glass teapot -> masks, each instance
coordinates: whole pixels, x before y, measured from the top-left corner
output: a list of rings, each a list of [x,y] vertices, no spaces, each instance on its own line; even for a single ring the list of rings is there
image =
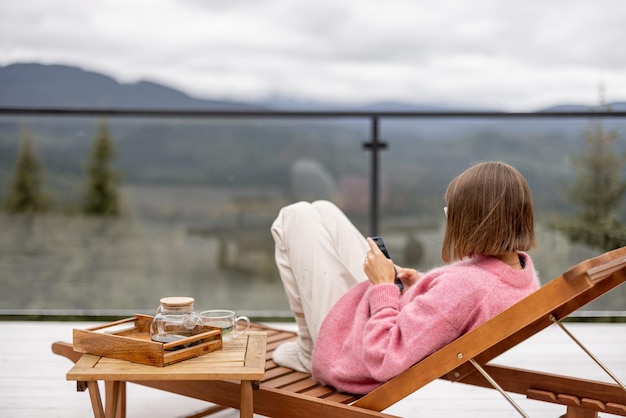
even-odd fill
[[[167,297],[160,299],[160,307],[158,308],[151,324],[150,335],[152,340],[163,343],[167,343],[183,339],[202,332],[203,326],[203,322],[201,316],[197,313],[193,311],[194,298],[188,297]]]

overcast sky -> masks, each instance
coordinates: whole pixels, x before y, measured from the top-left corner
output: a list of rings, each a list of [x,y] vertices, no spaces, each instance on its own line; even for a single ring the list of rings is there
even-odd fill
[[[109,75],[121,82],[135,82],[142,79],[162,83],[198,97],[252,101],[274,96],[289,97],[299,100],[338,101],[346,104],[380,101],[395,101],[515,110],[534,110],[555,104],[598,104],[603,89],[606,102],[626,100],[626,0],[353,0],[88,0],[0,0],[0,66],[23,61],[72,65]]]

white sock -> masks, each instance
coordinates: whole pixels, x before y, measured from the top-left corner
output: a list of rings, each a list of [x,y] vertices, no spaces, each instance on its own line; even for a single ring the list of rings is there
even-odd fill
[[[310,364],[313,350],[313,342],[309,332],[308,326],[304,317],[303,314],[296,313],[295,317],[298,328],[298,342],[302,357]]]
[[[281,345],[274,351],[272,359],[279,365],[291,368],[298,371],[309,373],[311,372],[311,360],[313,348],[313,343],[303,313],[296,312],[295,317],[298,328],[298,340],[288,342]]]
[[[300,372],[309,373],[311,372],[311,363],[310,358],[307,360],[302,354],[298,340],[297,340],[284,343],[277,347],[273,353],[272,357],[275,363],[280,366],[287,367]]]

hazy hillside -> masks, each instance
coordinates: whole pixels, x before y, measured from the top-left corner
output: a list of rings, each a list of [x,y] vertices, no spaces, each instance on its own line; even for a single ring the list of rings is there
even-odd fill
[[[82,107],[126,108],[189,109],[234,109],[251,108],[246,104],[233,102],[202,100],[191,97],[174,89],[147,81],[143,81],[133,84],[121,84],[108,76],[72,67],[61,65],[15,64],[0,68],[0,106]]]
[[[22,63],[0,67],[0,106],[55,107],[159,108],[172,109],[235,109],[258,108],[303,109],[340,109],[346,107],[331,103],[312,102],[293,100],[285,97],[271,99],[261,103],[243,103],[228,101],[195,98],[169,87],[148,81],[142,81],[131,84],[123,84],[106,75],[64,65],[47,65],[35,63]],[[435,111],[454,110],[450,108],[444,108],[425,103],[378,102],[380,103],[368,103],[356,107],[360,110],[381,111]],[[576,104],[556,104],[551,107],[536,111],[592,111],[593,107]],[[626,111],[626,102],[610,103],[610,108],[616,111]],[[499,110],[497,109],[476,109],[480,110]]]

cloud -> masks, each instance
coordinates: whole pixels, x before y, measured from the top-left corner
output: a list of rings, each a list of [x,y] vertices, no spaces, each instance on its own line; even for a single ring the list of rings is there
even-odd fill
[[[600,82],[606,83],[607,100],[626,99],[626,54],[621,53],[619,41],[626,38],[626,2],[599,0],[591,4],[586,0],[532,0],[514,3],[491,0],[460,1],[450,0],[347,0],[341,1],[237,0],[152,0],[80,2],[69,0],[46,2],[0,0],[0,64],[31,61],[68,64],[106,73],[125,83],[145,79],[165,83],[196,96],[250,100],[279,95],[305,99],[350,102],[390,100],[518,109],[529,109],[561,102],[595,103]]]

